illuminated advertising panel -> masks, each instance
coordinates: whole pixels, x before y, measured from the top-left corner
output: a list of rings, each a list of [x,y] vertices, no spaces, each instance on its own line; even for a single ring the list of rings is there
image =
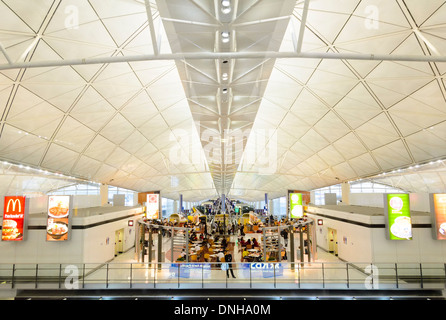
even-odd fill
[[[64,241],[69,240],[70,226],[71,204],[71,196],[49,196],[48,201],[47,226],[46,241]]]
[[[2,241],[21,241],[24,239],[25,225],[25,218],[28,207],[26,200],[24,196],[5,196],[4,199],[4,205],[2,225]]]
[[[294,218],[297,219],[303,217],[303,213],[302,194],[300,193],[291,193],[289,194],[290,212],[290,218]]]
[[[434,239],[439,240],[446,240],[446,194],[430,194],[431,202],[432,223],[433,235]]]
[[[147,207],[146,211],[148,220],[149,219],[159,219],[160,200],[159,195],[160,194],[148,194],[147,197]]]
[[[384,199],[386,230],[387,235],[389,240],[412,240],[412,226],[410,210],[410,205],[409,194],[385,194]]]

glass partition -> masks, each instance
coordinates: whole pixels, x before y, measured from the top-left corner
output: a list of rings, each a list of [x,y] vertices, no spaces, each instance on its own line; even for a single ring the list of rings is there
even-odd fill
[[[128,288],[153,289],[207,289],[211,288],[228,289],[351,289],[367,290],[394,289],[444,289],[446,282],[446,268],[444,263],[398,263],[376,263],[325,262],[293,263],[284,262],[226,263],[202,263],[198,262],[168,263],[151,263],[61,264],[0,264],[0,288],[13,289],[124,289]]]
[[[13,264],[0,264],[0,289],[11,289],[12,285],[13,273]]]
[[[131,275],[131,288],[142,289],[151,289],[155,287],[155,273],[154,264],[135,263],[130,266],[132,266]]]

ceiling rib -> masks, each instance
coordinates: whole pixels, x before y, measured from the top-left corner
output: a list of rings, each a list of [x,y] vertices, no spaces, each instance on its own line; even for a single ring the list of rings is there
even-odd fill
[[[316,52],[276,52],[267,51],[263,52],[207,52],[159,54],[155,55],[151,54],[145,55],[90,58],[60,60],[56,60],[23,62],[15,62],[11,64],[0,64],[0,70],[6,70],[26,68],[33,68],[52,67],[86,65],[112,63],[135,62],[147,61],[175,60],[212,60],[235,59],[257,59],[261,58],[282,59],[316,59],[339,60],[385,61],[418,62],[431,62],[442,63],[446,62],[446,56],[403,55],[397,54],[372,54],[350,53]]]

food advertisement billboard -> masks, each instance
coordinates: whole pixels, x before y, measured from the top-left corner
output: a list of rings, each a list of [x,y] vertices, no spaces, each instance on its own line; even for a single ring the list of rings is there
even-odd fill
[[[24,240],[25,226],[25,219],[27,215],[28,205],[25,196],[4,196],[4,205],[2,225],[2,241],[20,241]]]
[[[384,198],[386,230],[387,235],[389,240],[412,240],[412,225],[410,209],[410,205],[409,194],[384,194]]]
[[[432,218],[432,223],[433,235],[434,239],[439,240],[446,240],[446,194],[431,194],[430,199]]]
[[[302,194],[300,193],[291,193],[289,194],[290,212],[290,218],[294,218],[297,219],[303,217],[303,213]]]
[[[159,194],[148,194],[147,197],[147,206],[146,210],[147,218],[150,219],[159,219],[159,215],[160,203]]]
[[[47,241],[64,241],[69,240],[70,226],[71,204],[71,196],[49,196],[48,199],[47,227],[46,238]]]

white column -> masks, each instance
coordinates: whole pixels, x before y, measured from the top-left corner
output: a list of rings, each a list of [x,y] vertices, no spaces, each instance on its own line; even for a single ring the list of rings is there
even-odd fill
[[[104,184],[101,184],[100,187],[101,205],[101,206],[105,206],[108,202],[108,185]]]
[[[342,204],[347,205],[351,204],[350,203],[349,201],[350,189],[350,184],[348,182],[344,182],[341,184],[342,198]]]

